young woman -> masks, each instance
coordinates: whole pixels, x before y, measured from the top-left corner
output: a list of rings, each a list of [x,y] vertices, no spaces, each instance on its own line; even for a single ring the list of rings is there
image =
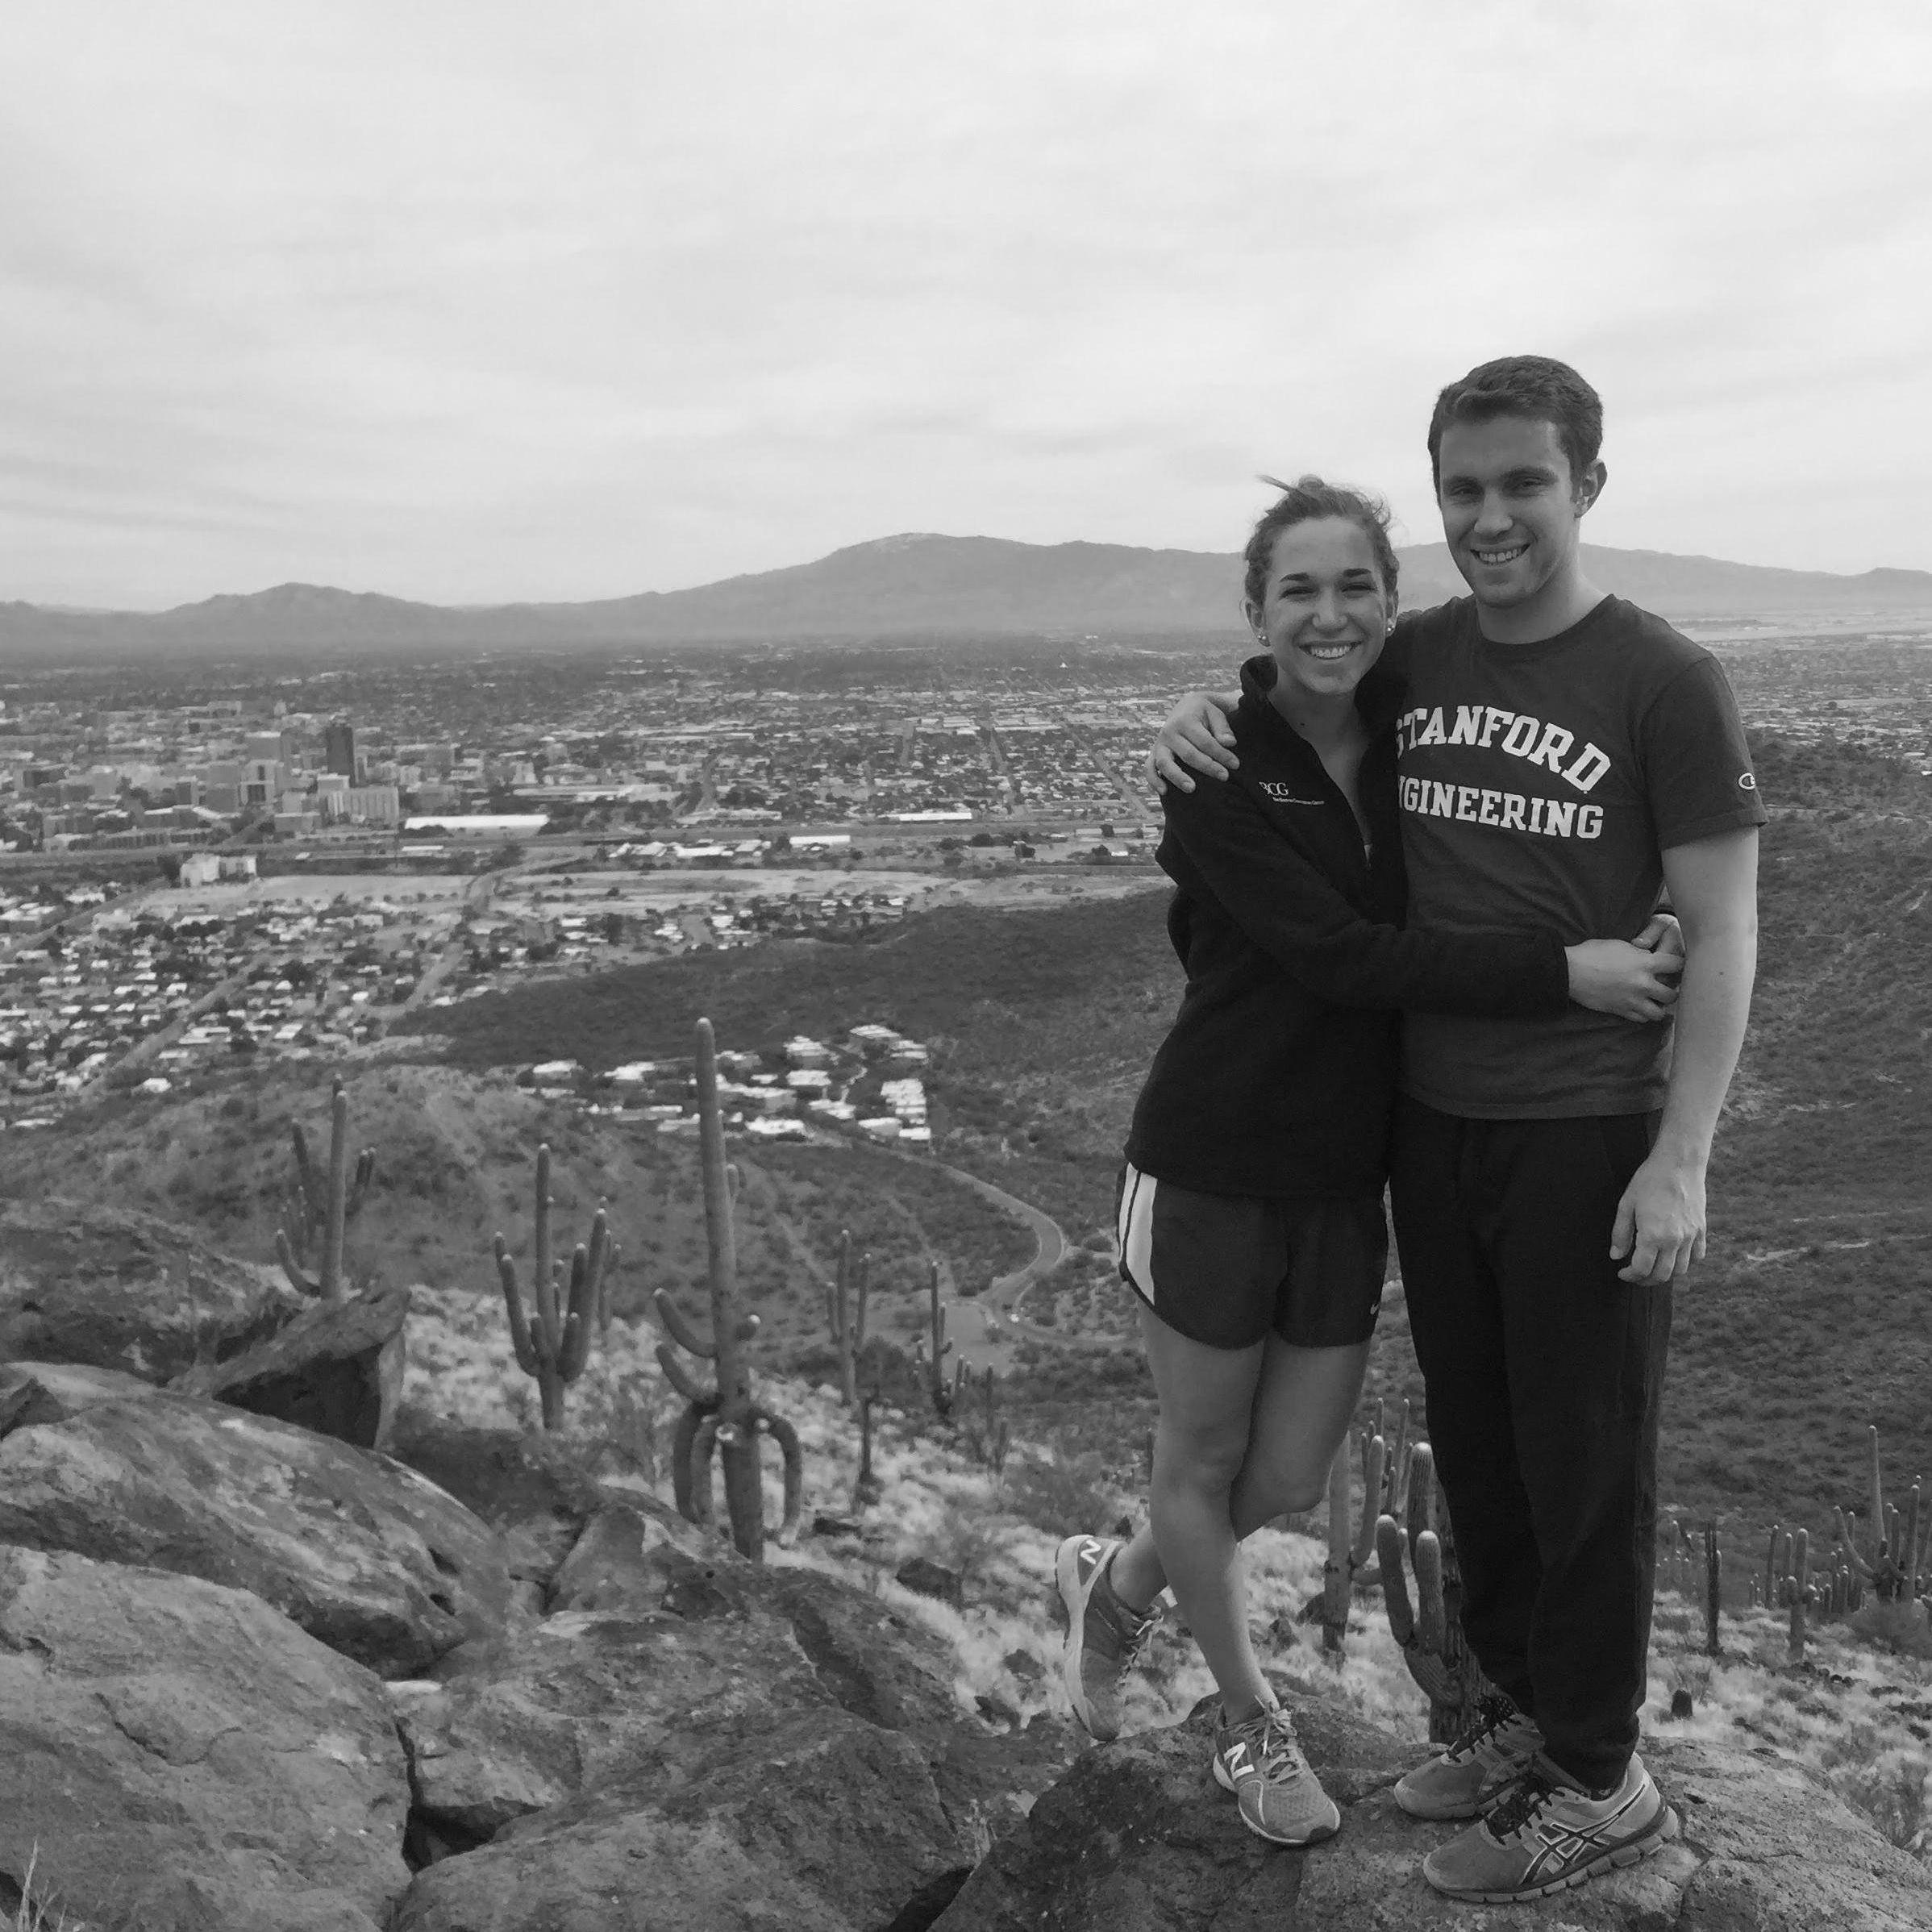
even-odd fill
[[[1340,1815],[1308,1768],[1255,1656],[1247,1629],[1239,1542],[1264,1522],[1315,1506],[1359,1397],[1386,1266],[1386,1143],[1395,1094],[1398,1009],[1525,1016],[1560,1013],[1571,1001],[1636,1022],[1662,1018],[1674,999],[1674,960],[1613,939],[1564,947],[1553,933],[1401,931],[1405,888],[1397,818],[1395,690],[1373,674],[1397,610],[1397,564],[1380,503],[1310,476],[1289,487],[1256,526],[1246,550],[1245,612],[1264,653],[1248,662],[1232,724],[1241,762],[1226,784],[1164,792],[1160,863],[1176,883],[1168,931],[1187,974],[1184,999],[1135,1110],[1118,1213],[1122,1276],[1135,1291],[1160,1404],[1148,1526],[1126,1544],[1070,1537],[1058,1551],[1057,1582],[1069,1624],[1062,1673],[1077,1718],[1097,1738],[1118,1734],[1121,1685],[1169,1586],[1222,1694],[1212,1768],[1251,1830],[1276,1842],[1305,1845],[1336,1830]]]

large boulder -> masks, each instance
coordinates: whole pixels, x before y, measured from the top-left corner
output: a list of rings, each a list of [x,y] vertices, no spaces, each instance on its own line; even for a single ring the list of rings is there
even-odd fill
[[[311,1302],[276,1333],[223,1361],[202,1363],[173,1380],[172,1387],[304,1427],[360,1447],[387,1447],[394,1429],[404,1370],[404,1330],[411,1299],[409,1288],[398,1285],[341,1300]]]
[[[502,1539],[444,1492],[398,1463],[291,1426],[164,1389],[113,1399],[62,1401],[40,1384],[35,1409],[50,1419],[15,1422],[0,1439],[0,1542],[164,1569],[254,1592],[324,1643],[388,1678],[414,1676],[468,1638],[492,1638],[510,1622],[514,1597]]]
[[[717,1547],[701,1531],[661,1505],[641,1499],[605,1503],[585,1525],[552,1580],[548,1606],[552,1612],[659,1609],[677,1584],[691,1580],[691,1563],[718,1555]]]
[[[389,1687],[410,1760],[420,1854],[434,1862],[412,1888],[398,1926],[482,1929],[556,1922],[577,1928],[922,1926],[1072,1755],[1064,1727],[1046,1723],[1018,1736],[996,1737],[961,1713],[947,1647],[868,1593],[814,1572],[747,1565],[722,1546],[699,1558],[661,1543],[608,1606],[553,1614],[509,1648],[456,1654],[441,1680]]]
[[[533,1926],[568,1926],[574,1932],[822,1932],[924,1927],[964,1876],[973,1857],[941,1805],[924,1755],[913,1738],[871,1725],[834,1707],[770,1716],[747,1709],[708,1726],[708,1751],[692,1751],[678,1776],[648,1773],[595,1786],[573,1800],[510,1825],[489,1845],[418,1873],[394,1919],[395,1932],[527,1932]]]
[[[378,1679],[319,1643],[249,1593],[169,1573],[0,1547],[0,1873],[21,1883],[32,1859],[37,1892],[90,1925],[139,1926],[144,1932],[256,1932],[265,1925],[331,1932],[374,1932],[410,1880],[402,1853],[408,1797],[406,1765]]]
[[[165,1382],[199,1363],[223,1360],[271,1334],[306,1305],[275,1269],[220,1255],[186,1230],[146,1213],[55,1197],[0,1202],[0,1359],[86,1364],[126,1372],[148,1381]]]
[[[1461,1826],[1422,1825],[1400,1811],[1389,1789],[1414,1751],[1350,1713],[1312,1698],[1289,1697],[1308,1758],[1343,1813],[1340,1835],[1304,1853],[1276,1850],[1248,1833],[1208,1773],[1212,1707],[1205,1705],[1184,1725],[1137,1735],[1088,1754],[1034,1805],[1025,1826],[997,1842],[935,1925],[938,1932],[1438,1932],[1489,1923],[1492,1913],[1439,1897],[1420,1876],[1422,1857]],[[1810,1772],[1771,1752],[1646,1740],[1646,1759],[1684,1821],[1681,1836],[1651,1859],[1555,1897],[1505,1908],[1510,1932],[1895,1932],[1932,1924],[1932,1884],[1922,1866],[1886,1842]]]
[[[960,1716],[943,1647],[876,1601],[827,1576],[761,1570],[720,1549],[708,1561],[666,1547],[656,1602],[552,1614],[511,1644],[459,1654],[441,1680],[393,1685],[398,1724],[410,1754],[418,1816],[450,1844],[474,1843],[518,1817],[619,1778],[652,1770],[681,1778],[713,1750],[714,1726],[743,1715],[846,1709],[874,1726],[939,1738]]]
[[[584,1445],[546,1433],[473,1426],[411,1408],[402,1409],[389,1451],[456,1497],[481,1518],[511,1539],[522,1552],[534,1552],[537,1563],[528,1572],[547,1588],[589,1522],[612,1498],[583,1466]],[[700,1547],[701,1534],[652,1497],[627,1494],[624,1499],[670,1527],[686,1532],[689,1547]]]

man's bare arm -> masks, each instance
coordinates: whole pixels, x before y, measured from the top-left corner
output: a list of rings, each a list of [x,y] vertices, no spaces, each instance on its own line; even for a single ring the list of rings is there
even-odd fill
[[[1239,704],[1239,691],[1226,693],[1189,692],[1179,701],[1149,752],[1143,775],[1155,788],[1167,784],[1185,793],[1194,790],[1194,780],[1189,769],[1223,781],[1240,762],[1234,750],[1234,735],[1226,716]]]
[[[1718,1117],[1744,1038],[1756,958],[1757,831],[1751,828],[1670,848],[1662,855],[1666,882],[1683,930],[1685,957],[1678,1006],[1673,1058],[1658,1142],[1629,1185],[1618,1207],[1610,1249],[1612,1259],[1630,1258],[1619,1278],[1637,1284],[1680,1280],[1705,1251],[1705,1171]]]

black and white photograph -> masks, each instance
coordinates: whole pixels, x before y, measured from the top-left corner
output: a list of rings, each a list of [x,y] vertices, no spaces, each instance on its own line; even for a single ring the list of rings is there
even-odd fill
[[[0,1932],[1926,1932],[1932,1901],[1932,14],[1911,0],[1553,0],[886,4],[10,0],[0,73]]]

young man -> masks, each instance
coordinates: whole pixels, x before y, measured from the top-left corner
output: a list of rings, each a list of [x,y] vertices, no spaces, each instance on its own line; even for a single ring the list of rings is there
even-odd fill
[[[1658,1850],[1678,1825],[1634,1751],[1645,1687],[1654,1556],[1656,1436],[1673,1286],[1705,1252],[1705,1168],[1743,1038],[1755,965],[1756,830],[1764,819],[1735,706],[1716,660],[1658,619],[1590,585],[1580,559],[1580,523],[1605,487],[1600,401],[1576,371],[1545,357],[1514,356],[1484,364],[1440,393],[1427,439],[1447,542],[1472,596],[1400,621],[1386,656],[1409,680],[1397,725],[1401,825],[1412,923],[1455,930],[1546,924],[1565,939],[1637,929],[1666,888],[1687,953],[1674,1023],[1632,1027],[1579,1009],[1544,1020],[1406,1014],[1391,1190],[1413,1333],[1426,1385],[1430,1432],[1464,1570],[1465,1635],[1500,1693],[1461,1739],[1401,1781],[1397,1798],[1414,1816],[1478,1821],[1424,1860],[1428,1882],[1451,1896],[1493,1901],[1543,1895]],[[1187,700],[1168,724],[1154,760],[1164,781],[1192,789],[1185,766],[1225,778],[1230,735],[1214,701]]]

